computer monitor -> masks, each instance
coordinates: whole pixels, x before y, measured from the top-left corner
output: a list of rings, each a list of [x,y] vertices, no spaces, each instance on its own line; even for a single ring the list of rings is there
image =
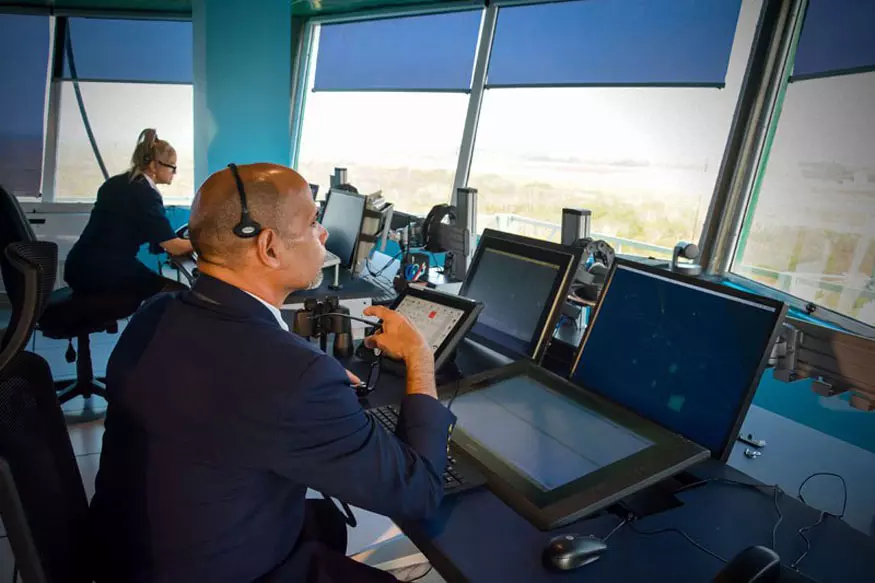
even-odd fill
[[[344,190],[336,189],[330,189],[321,221],[322,226],[328,231],[328,238],[324,247],[339,258],[343,267],[352,267],[355,257],[364,218],[367,199],[361,195]]]
[[[624,260],[618,259],[607,280],[602,296],[584,336],[570,379],[583,388],[601,395],[709,449],[715,458],[726,460],[745,416],[786,313],[786,306],[781,302]]]
[[[590,393],[525,359],[461,381],[457,397],[454,387],[443,388],[441,393],[457,418],[452,440],[487,478],[491,489],[540,529],[552,529],[604,508],[621,499],[709,457],[706,449],[597,395]]]
[[[466,278],[460,290],[460,295],[480,301],[486,306],[467,337],[499,353],[512,358],[530,358],[539,363],[545,352],[581,257],[582,250],[486,228],[483,233]]]

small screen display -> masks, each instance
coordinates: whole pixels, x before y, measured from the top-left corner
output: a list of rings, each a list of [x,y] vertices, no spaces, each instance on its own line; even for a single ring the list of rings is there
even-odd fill
[[[484,309],[472,331],[519,355],[530,356],[533,350],[532,341],[544,311],[553,300],[551,296],[559,270],[557,265],[494,249],[485,249],[474,272],[470,274],[465,296],[483,302]]]
[[[447,338],[458,323],[464,316],[464,311],[410,295],[406,295],[397,307],[396,311],[406,316],[424,336],[433,351],[437,351]]]
[[[325,248],[339,258],[343,267],[350,267],[360,234],[365,209],[366,201],[363,197],[337,190],[332,190],[320,224],[328,231],[328,238],[325,243]]]
[[[523,375],[500,381],[486,388],[461,395],[453,402],[452,411],[457,417],[457,427],[527,478],[530,482],[543,491],[553,490],[646,449],[652,442],[527,376]]]

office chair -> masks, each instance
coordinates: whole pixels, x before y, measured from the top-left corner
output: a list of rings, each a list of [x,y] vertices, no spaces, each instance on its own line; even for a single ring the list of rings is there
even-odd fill
[[[137,296],[129,294],[73,294],[71,288],[62,288],[51,293],[45,310],[38,322],[38,328],[46,338],[68,340],[67,361],[76,363],[76,380],[71,384],[59,388],[59,399],[63,403],[79,395],[87,398],[94,394],[105,398],[105,386],[94,378],[90,347],[90,334],[104,331],[114,333],[118,331],[117,321],[134,313],[141,302]],[[36,242],[36,237],[16,198],[0,186],[0,250],[15,242]],[[0,252],[0,270],[10,300],[14,305],[16,292],[21,286],[19,273],[13,269],[5,255]],[[77,341],[78,355],[71,342],[74,337]],[[52,276],[54,282],[57,266],[56,261]]]
[[[15,297],[13,308],[17,316],[0,353],[0,512],[22,580],[29,583],[83,583],[89,580],[86,554],[88,502],[60,406],[55,393],[49,366],[40,356],[23,350],[48,299],[44,290],[53,288],[54,262],[48,270],[39,259],[47,256],[45,246],[55,244],[34,242],[9,245],[3,254],[11,270],[17,271],[23,284]]]

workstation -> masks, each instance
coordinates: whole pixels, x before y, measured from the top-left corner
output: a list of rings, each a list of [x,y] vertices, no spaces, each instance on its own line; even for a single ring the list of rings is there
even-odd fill
[[[162,31],[188,22],[193,110],[192,160],[165,161],[194,184],[159,184],[176,237],[187,242],[191,198],[206,179],[231,163],[272,161],[301,171],[317,209],[315,220],[328,235],[320,276],[284,298],[278,312],[290,332],[341,363],[362,382],[350,384],[376,430],[397,432],[406,389],[406,365],[365,345],[363,338],[381,330],[366,310],[383,305],[405,316],[421,331],[434,355],[438,399],[454,415],[442,503],[427,520],[396,520],[397,530],[427,559],[427,571],[395,576],[401,581],[869,581],[875,571],[875,501],[868,486],[875,480],[873,322],[866,311],[872,285],[855,280],[873,263],[865,227],[835,223],[842,210],[812,213],[827,232],[822,278],[812,285],[813,234],[768,228],[782,214],[769,199],[768,150],[782,146],[778,112],[792,120],[794,91],[833,77],[871,83],[866,44],[848,42],[840,67],[806,44],[803,23],[865,21],[852,3],[736,1],[706,17],[683,1],[627,14],[664,27],[663,9],[702,26],[714,39],[729,30],[718,79],[677,69],[668,77],[655,57],[650,78],[558,79],[570,71],[547,68],[523,82],[510,67],[511,31],[559,20],[615,0],[425,4],[268,2],[258,11],[236,0],[219,7],[196,1],[174,14],[175,3],[97,8],[77,3],[0,3],[0,18],[43,18],[52,25],[37,186],[8,185],[13,172],[2,166],[4,233],[15,231],[15,243],[57,241],[53,287],[62,289],[65,255],[82,230],[93,205],[64,198],[71,169],[61,169],[71,120],[79,116],[98,159],[101,109],[113,100],[98,93],[113,75],[87,66],[95,48],[76,32],[106,22],[163,22]],[[708,156],[690,231],[678,236],[671,203],[659,209],[630,198],[639,215],[604,206],[614,180],[628,193],[644,191],[641,181],[676,185],[691,164],[653,124],[646,139],[669,153],[654,157],[630,135],[629,158],[592,126],[616,163],[565,152],[566,138],[536,145],[500,168],[505,184],[487,181],[496,147],[494,109],[501,92],[546,92],[532,111],[552,108],[547,92],[605,92],[604,112],[613,98],[626,117],[632,108],[620,92],[644,86],[649,98],[711,91],[727,101],[725,130]],[[94,407],[101,436],[107,359],[136,307],[125,303],[77,303],[77,294],[59,289],[33,324],[28,349],[48,360],[64,412]],[[459,134],[445,184],[420,186],[410,176],[432,172],[433,153],[420,171],[412,169],[418,144],[442,140],[398,108],[412,132],[399,134],[373,104],[407,94],[458,99]],[[461,89],[441,78],[444,69],[399,86],[392,53],[407,50],[418,59],[450,58],[456,53],[431,38],[430,20],[452,21],[475,40]],[[154,244],[159,260],[140,254],[145,266],[186,288],[200,278],[198,253],[172,257]],[[12,539],[22,533],[2,495],[4,528],[0,532],[0,582],[29,560]],[[873,173],[856,160],[851,179],[842,178],[833,200],[865,200]],[[744,254],[783,248],[793,238],[791,267],[774,272]],[[238,180],[240,233],[259,211]],[[12,330],[27,323],[9,294],[6,348],[16,343]],[[435,125],[449,125],[436,98],[413,118],[435,117]],[[370,105],[352,107],[362,124],[351,127],[342,100],[353,96]],[[551,177],[573,166],[574,197]],[[71,68],[71,37],[79,41],[80,80]],[[396,34],[403,40],[372,49],[368,39]],[[519,175],[526,203],[496,202],[520,194],[511,183]],[[361,63],[383,55],[387,67],[376,74]],[[147,91],[161,79],[122,79]],[[366,159],[396,156],[402,160],[371,168]],[[560,30],[537,59],[562,61],[551,48]],[[159,56],[175,59],[180,45],[169,41]],[[379,554],[382,544],[368,542],[353,550]],[[811,165],[800,161],[806,179],[825,169]],[[671,156],[665,176],[647,173]],[[697,147],[695,129],[677,131]],[[617,18],[610,8],[586,18]],[[437,48],[418,54],[417,38]],[[562,50],[586,52],[575,40]],[[319,110],[341,120],[332,127]],[[398,183],[399,164],[410,181]],[[10,269],[28,269],[18,257]],[[647,229],[633,223],[646,215]]]

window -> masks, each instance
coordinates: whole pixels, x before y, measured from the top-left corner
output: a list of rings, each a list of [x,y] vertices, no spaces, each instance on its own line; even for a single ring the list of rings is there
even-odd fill
[[[0,52],[3,56],[0,66],[0,76],[4,81],[3,89],[0,93],[0,184],[10,192],[17,195],[34,196],[40,193],[42,170],[45,104],[49,57],[50,33],[49,17],[41,16],[0,14]]]
[[[329,178],[335,167],[347,167],[349,181],[363,193],[379,191],[401,211],[424,214],[435,204],[448,202],[451,195],[465,118],[482,11],[466,11],[372,21],[322,25],[317,31],[313,45],[316,50],[310,77],[298,159],[298,169],[312,183],[320,185],[320,197],[329,189]]]
[[[192,59],[192,31],[190,22],[69,18],[68,23],[76,75],[87,115],[98,148],[110,176],[126,171],[139,134],[143,128],[157,128],[159,138],[169,141],[178,152],[178,172],[172,185],[159,187],[167,203],[188,203],[195,192],[194,173]],[[65,52],[64,75],[61,83],[55,199],[60,200],[92,200],[104,180],[87,135],[77,99],[69,60]]]
[[[844,58],[866,56],[859,52],[835,52],[836,59],[817,47],[840,48],[847,45],[863,46],[849,38],[859,27],[851,23],[862,15],[847,11],[849,2],[827,3],[811,0],[797,50],[793,80],[786,89],[778,123],[750,205],[737,248],[733,272],[871,325],[875,325],[875,115],[875,72],[838,74],[859,69],[863,61]],[[847,26],[822,26],[848,16]],[[874,15],[875,5],[866,3]]]
[[[793,79],[798,80],[854,72],[863,72],[875,69],[875,37],[872,33],[872,24],[875,20],[875,3],[856,0],[809,0],[805,20],[795,58]]]
[[[679,240],[698,240],[716,180],[761,7],[760,1],[706,3],[683,0],[586,0],[581,2],[500,8],[468,186],[479,189],[478,228],[490,227],[558,241],[562,207],[592,209],[594,234],[608,239],[619,252],[665,257]],[[514,38],[534,38],[538,42],[514,43]],[[571,34],[573,28],[590,32]]]

